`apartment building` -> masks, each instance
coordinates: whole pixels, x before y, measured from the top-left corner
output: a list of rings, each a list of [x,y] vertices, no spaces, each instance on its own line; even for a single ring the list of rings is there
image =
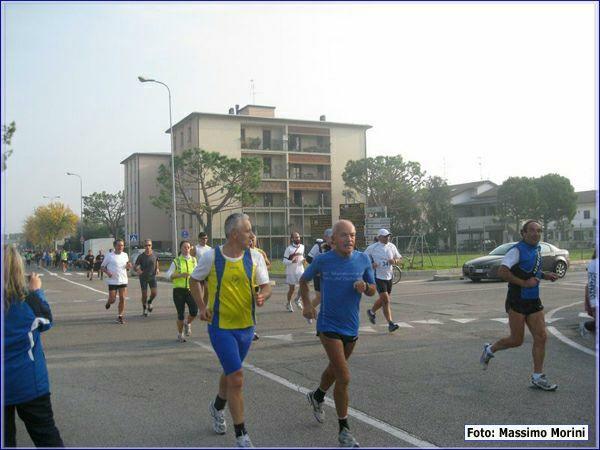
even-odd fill
[[[170,153],[134,153],[121,162],[124,167],[124,178],[125,186],[124,190],[125,204],[125,237],[127,246],[140,246],[144,239],[152,239],[154,248],[158,250],[172,249],[172,232],[170,216],[164,210],[157,208],[152,204],[151,197],[158,196],[160,190],[156,181],[160,164],[170,166]]]
[[[213,239],[218,242],[224,239],[223,226],[225,218],[234,211],[242,211],[250,216],[261,246],[274,257],[281,256],[292,231],[298,231],[308,240],[312,240],[311,217],[318,215],[329,215],[333,223],[339,218],[339,205],[344,203],[342,174],[348,161],[366,158],[366,132],[371,126],[327,121],[325,115],[314,121],[279,118],[275,117],[275,106],[248,105],[240,109],[237,105],[229,110],[229,114],[191,113],[173,126],[176,154],[191,148],[200,148],[207,151],[215,151],[232,158],[249,157],[261,158],[263,165],[262,182],[254,192],[256,201],[251,204],[241,205],[217,215],[213,221]],[[184,232],[195,238],[200,230],[198,222],[193,216],[183,214],[178,217],[179,236]]]

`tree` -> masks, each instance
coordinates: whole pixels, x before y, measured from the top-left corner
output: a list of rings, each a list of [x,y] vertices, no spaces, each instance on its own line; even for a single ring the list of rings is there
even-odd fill
[[[342,176],[347,187],[358,192],[366,193],[369,206],[386,206],[389,214],[392,219],[392,231],[397,234],[412,234],[416,232],[419,224],[420,212],[418,202],[418,192],[425,182],[425,172],[421,170],[420,163],[405,160],[398,154],[397,156],[383,156],[371,157],[355,161],[348,161]]]
[[[429,236],[430,243],[437,247],[441,239],[446,243],[454,228],[454,213],[451,202],[451,191],[445,180],[438,176],[434,176],[427,179],[425,186],[421,191],[421,200],[423,204],[426,230]]]
[[[83,196],[84,206],[84,225],[90,224],[97,227],[100,224],[106,227],[114,238],[121,236],[124,222],[124,195],[123,191],[119,191],[115,194],[110,194],[104,191],[100,192],[95,192],[88,196]]]
[[[213,216],[221,211],[240,203],[247,204],[254,200],[254,196],[250,193],[260,185],[262,169],[262,161],[257,158],[244,157],[240,159],[230,158],[216,152],[209,152],[198,148],[183,151],[181,155],[174,157],[175,177],[175,190],[178,213],[190,214],[195,217],[210,239],[212,239],[212,226]],[[172,176],[170,166],[160,165],[157,181],[161,190],[157,197],[151,197],[153,205],[165,210],[170,215],[172,211]]]
[[[544,232],[549,222],[555,221],[560,222],[563,218],[570,222],[576,214],[577,208],[576,204],[577,198],[575,191],[568,178],[562,176],[557,174],[547,174],[538,178],[534,182],[538,192],[538,212],[537,217],[541,222]]]
[[[498,211],[502,221],[506,224],[511,222],[515,225],[513,238],[520,239],[519,233],[521,221],[531,218],[537,218],[539,203],[539,193],[534,178],[522,177],[510,177],[504,181],[498,189],[497,199]]]
[[[14,121],[7,125],[2,125],[2,142],[4,146],[10,146],[11,144],[12,138],[16,130],[16,125]],[[5,149],[2,154],[2,172],[7,169],[7,161],[13,152],[13,149]]]
[[[55,241],[62,239],[75,232],[79,218],[73,212],[68,206],[58,202],[47,205],[38,207],[34,212],[34,214],[28,217],[25,222],[24,232],[27,240],[35,245],[40,246],[49,247],[53,245]]]

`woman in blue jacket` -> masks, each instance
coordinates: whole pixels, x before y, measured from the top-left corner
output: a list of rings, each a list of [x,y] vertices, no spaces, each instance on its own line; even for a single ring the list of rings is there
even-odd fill
[[[47,368],[41,340],[40,333],[49,329],[52,324],[52,315],[42,290],[40,277],[34,273],[29,278],[28,289],[26,289],[25,275],[22,258],[14,247],[5,245],[4,250],[4,361],[4,447],[16,447],[16,435],[15,411],[23,421],[32,440],[37,447],[63,447],[64,445],[54,421],[50,397],[50,389]]]

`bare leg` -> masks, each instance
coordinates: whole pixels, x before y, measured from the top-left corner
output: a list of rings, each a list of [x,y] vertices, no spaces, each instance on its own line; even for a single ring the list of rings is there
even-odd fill
[[[334,392],[334,399],[337,413],[339,418],[345,418],[348,414],[348,405],[349,401],[348,390],[350,379],[350,374],[347,362],[355,346],[355,342],[344,346],[341,340],[329,338],[321,334],[320,339],[329,359],[329,365],[322,375],[320,389],[326,391],[335,381]]]
[[[492,345],[491,350],[493,352],[519,346],[523,344],[525,320],[526,316],[516,312],[511,309],[508,314],[509,320],[510,336],[502,338]]]
[[[547,337],[546,334],[545,318],[543,310],[526,316],[526,323],[533,337],[533,345],[532,350],[534,373],[542,373],[543,369],[545,354],[545,346]]]
[[[228,402],[229,408],[234,424],[240,424],[244,422],[244,404],[242,388],[243,388],[243,374],[242,369],[226,376],[227,380],[227,394],[226,398]]]

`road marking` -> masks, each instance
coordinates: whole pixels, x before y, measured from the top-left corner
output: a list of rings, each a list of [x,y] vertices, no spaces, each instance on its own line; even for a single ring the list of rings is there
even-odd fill
[[[505,324],[509,323],[508,322],[508,318],[494,318],[490,319],[490,320],[499,322]]]
[[[360,327],[359,330],[360,332],[364,332],[377,333],[377,330],[376,330],[369,326],[362,326],[364,327]]]
[[[434,444],[416,437],[408,432],[353,408],[348,407],[348,415],[364,423],[380,430],[403,441],[420,448],[438,448]],[[288,388],[293,391],[306,395],[311,390],[291,382],[284,378],[248,363],[243,363],[244,368]],[[196,345],[214,354],[213,348],[199,341],[191,341]],[[324,403],[328,406],[335,409],[334,401],[326,397]]]
[[[426,320],[423,320],[411,321],[411,323],[430,324],[442,324],[444,323],[434,319],[430,319]]]
[[[72,276],[73,274],[72,273],[64,272],[63,274],[66,276]]]
[[[546,329],[557,338],[566,344],[589,355],[595,356],[596,352],[573,341],[565,336],[561,333],[553,326],[550,326]],[[556,308],[548,312],[547,317],[546,315],[547,320],[552,319],[552,316],[557,312],[564,309],[584,303],[583,301],[579,301],[560,307]]]
[[[399,327],[406,328],[414,328],[413,326],[405,322],[396,322],[396,323]],[[390,325],[386,324],[380,324],[376,326],[382,327],[386,327],[386,328]]]
[[[578,314],[578,317],[583,318],[589,319],[593,319],[593,317],[584,312],[582,312]]]
[[[286,334],[284,335],[276,335],[264,336],[260,336],[263,338],[267,338],[280,340],[287,341],[292,341],[293,339],[292,334]]]
[[[463,324],[478,320],[477,318],[460,318],[456,319],[450,319],[450,320]]]
[[[106,292],[98,290],[86,285],[72,281],[68,279],[58,276],[58,275],[51,272],[44,268],[49,274],[55,276],[60,279],[72,284],[74,284],[99,293],[106,294]]]
[[[556,321],[564,319],[562,318],[546,318],[545,321],[546,323],[550,324]]]

